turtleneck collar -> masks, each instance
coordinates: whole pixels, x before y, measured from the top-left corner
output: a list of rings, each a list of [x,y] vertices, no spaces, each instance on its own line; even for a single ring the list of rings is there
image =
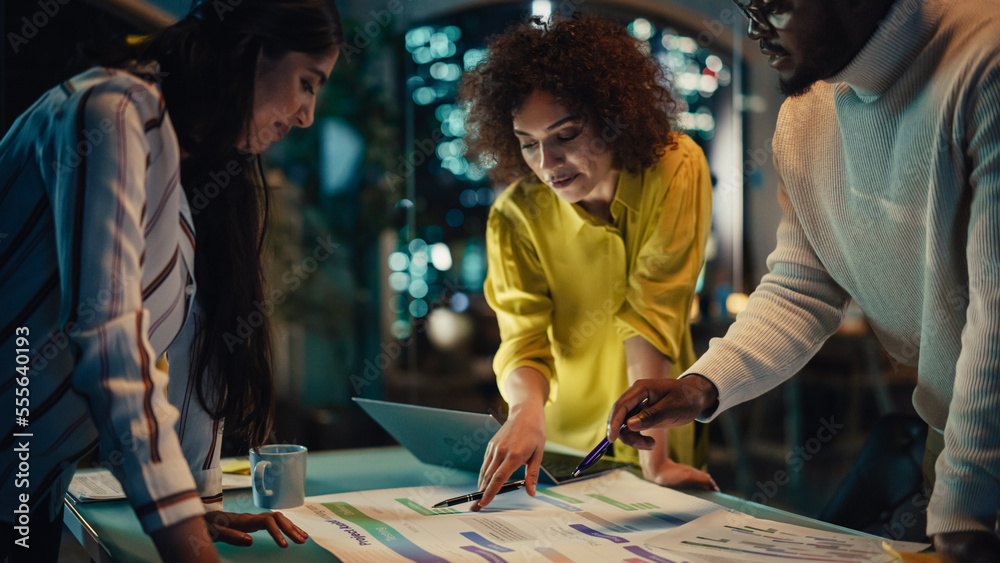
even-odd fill
[[[829,83],[847,83],[862,100],[869,101],[876,99],[889,88],[915,58],[935,31],[941,16],[944,0],[896,0],[872,36],[847,66],[834,76],[825,80]]]

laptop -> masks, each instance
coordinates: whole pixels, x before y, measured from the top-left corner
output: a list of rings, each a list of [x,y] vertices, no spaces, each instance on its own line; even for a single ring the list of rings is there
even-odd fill
[[[476,473],[480,470],[489,441],[501,427],[501,423],[491,415],[354,397],[354,401],[398,442],[422,462],[434,465],[460,469]],[[591,477],[614,469],[634,467],[631,463],[602,459],[575,478],[570,475],[581,461],[582,457],[547,451],[543,455],[539,479],[541,483],[554,485]],[[510,478],[515,479],[523,478],[523,467]]]

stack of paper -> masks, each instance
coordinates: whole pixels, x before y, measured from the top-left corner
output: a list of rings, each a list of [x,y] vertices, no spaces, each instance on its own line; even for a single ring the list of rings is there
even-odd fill
[[[124,499],[125,495],[119,482],[108,469],[94,469],[92,470],[80,470],[75,473],[68,491],[68,495],[75,503],[84,503]],[[223,473],[222,483],[224,490],[247,488],[251,487],[251,479],[248,469],[245,474],[239,474]],[[223,460],[224,464],[229,463],[237,463],[241,460]]]

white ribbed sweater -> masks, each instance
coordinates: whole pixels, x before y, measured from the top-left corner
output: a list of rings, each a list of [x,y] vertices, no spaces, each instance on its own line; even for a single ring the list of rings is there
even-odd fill
[[[946,448],[936,467],[938,476],[928,514],[928,533],[964,530],[993,530],[1000,498],[1000,0],[898,0],[873,37],[845,69],[804,96],[784,102],[773,141],[776,167],[780,175],[779,202],[783,212],[776,250],[768,257],[769,272],[723,340],[719,338],[688,372],[704,374],[718,386],[721,410],[762,394],[795,374],[839,326],[848,297],[857,301],[883,345],[900,363],[918,366],[919,377],[913,400],[917,412],[933,427],[945,431]]]

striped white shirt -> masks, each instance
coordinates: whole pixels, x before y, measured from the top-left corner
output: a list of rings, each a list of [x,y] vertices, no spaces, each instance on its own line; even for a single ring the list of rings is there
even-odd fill
[[[16,121],[0,143],[0,311],[0,357],[14,362],[15,350],[28,348],[27,381],[5,370],[0,404],[13,405],[25,382],[30,402],[26,427],[6,419],[0,449],[11,452],[17,432],[30,433],[30,488],[16,488],[14,459],[5,458],[0,473],[0,503],[8,507],[18,493],[28,492],[35,503],[48,491],[64,492],[78,458],[99,443],[103,464],[115,472],[147,533],[205,512],[205,501],[221,508],[221,478],[218,441],[222,431],[199,406],[187,378],[187,356],[197,318],[194,277],[194,235],[190,211],[179,179],[179,146],[158,87],[119,69],[93,68],[48,91]],[[173,352],[170,379],[155,363],[169,347]],[[27,331],[27,342],[16,340]]]
[[[777,247],[768,259],[769,271],[724,339],[714,339],[709,350],[689,371],[711,378],[719,390],[719,411],[759,395],[795,374],[837,328],[850,297],[860,305],[881,343],[897,362],[918,367],[918,382],[912,398],[916,410],[931,427],[944,430],[946,446],[936,465],[937,480],[928,507],[928,533],[980,530],[993,531],[1000,499],[1000,0],[897,0],[873,37],[846,68],[802,97],[789,99],[782,107],[774,139],[775,163],[780,176],[779,201],[783,212]]]

